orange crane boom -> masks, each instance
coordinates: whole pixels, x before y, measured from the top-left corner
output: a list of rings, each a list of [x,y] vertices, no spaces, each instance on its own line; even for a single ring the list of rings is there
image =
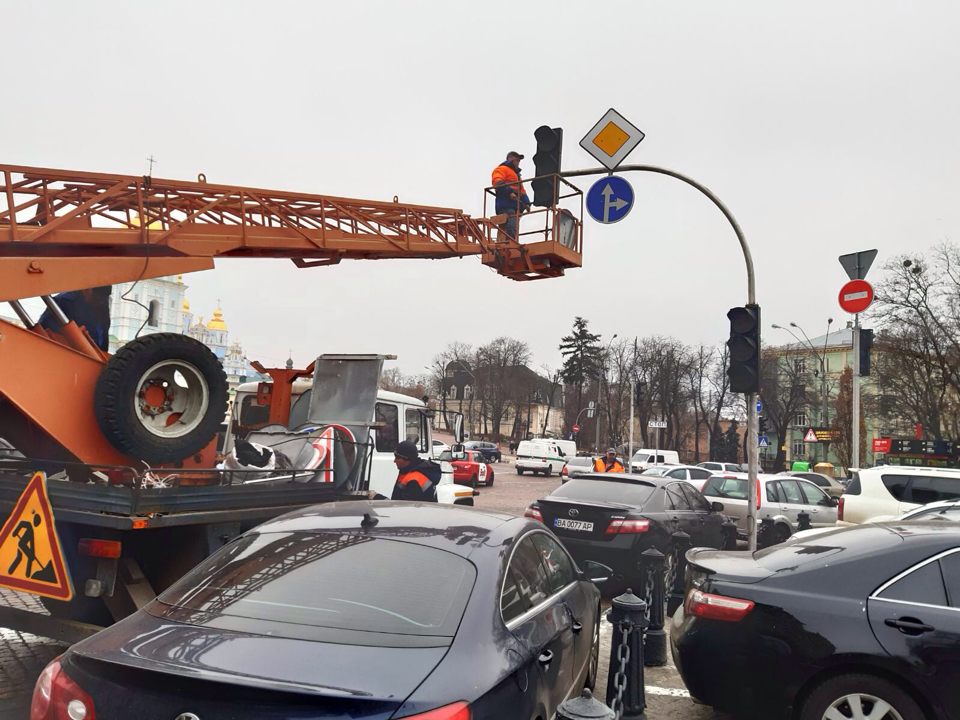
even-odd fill
[[[555,277],[581,264],[579,220],[565,210],[541,211],[546,218],[533,243],[497,236],[495,218],[476,219],[456,209],[391,202],[380,202],[207,183],[202,175],[196,183],[156,178],[0,165],[0,302],[57,292],[213,268],[214,257],[290,258],[300,267],[337,264],[343,259],[444,258],[480,255],[482,262],[508,278],[522,280]],[[550,222],[559,216],[572,226],[573,232],[561,233],[563,222]]]

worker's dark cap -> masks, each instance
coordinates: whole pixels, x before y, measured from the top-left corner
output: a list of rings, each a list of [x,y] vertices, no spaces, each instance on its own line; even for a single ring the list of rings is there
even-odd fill
[[[524,155],[516,151],[508,151],[506,158],[508,160],[512,158],[515,158],[520,160],[524,159]]]
[[[394,453],[395,457],[404,458],[410,460],[416,460],[420,458],[416,444],[410,441],[404,441],[399,443]]]
[[[606,450],[606,454],[616,454],[616,450],[613,448],[609,448]]]

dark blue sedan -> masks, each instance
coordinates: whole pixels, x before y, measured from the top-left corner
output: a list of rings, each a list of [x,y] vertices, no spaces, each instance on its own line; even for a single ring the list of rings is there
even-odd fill
[[[73,647],[47,667],[36,684],[31,717],[233,720],[237,718],[317,720],[337,718],[442,720],[551,718],[560,702],[596,681],[599,648],[600,594],[550,532],[528,519],[457,506],[359,501],[311,507],[279,518],[242,535],[202,563],[141,611]],[[596,575],[610,570],[591,566]]]

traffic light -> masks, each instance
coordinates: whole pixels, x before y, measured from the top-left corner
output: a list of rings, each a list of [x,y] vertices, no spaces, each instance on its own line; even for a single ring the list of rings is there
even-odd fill
[[[748,393],[758,393],[760,388],[760,327],[761,321],[760,306],[754,304],[730,309],[727,314],[731,326],[730,337],[727,343],[729,350],[729,362],[728,374],[730,381],[730,387],[733,392]]]
[[[640,406],[643,404],[645,388],[646,388],[646,383],[640,382],[636,382],[634,389],[634,400],[635,406]]]
[[[859,349],[859,362],[860,376],[869,376],[871,368],[871,353],[874,337],[874,331],[871,329],[860,328]]]
[[[540,126],[534,133],[537,144],[536,152],[533,157],[535,168],[535,175],[540,179],[534,179],[531,183],[534,195],[532,204],[543,207],[551,207],[556,205],[559,192],[559,182],[556,176],[561,170],[562,137],[563,133],[562,128],[551,128],[547,126]]]
[[[763,416],[759,416],[758,420],[759,426],[758,431],[759,429],[758,435],[767,435],[767,419]]]

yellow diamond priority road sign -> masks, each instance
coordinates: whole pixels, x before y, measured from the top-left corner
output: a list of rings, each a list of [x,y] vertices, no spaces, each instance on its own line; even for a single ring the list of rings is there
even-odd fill
[[[644,133],[627,120],[619,113],[611,108],[580,142],[581,146],[609,170],[614,170],[641,141],[644,137]]]

